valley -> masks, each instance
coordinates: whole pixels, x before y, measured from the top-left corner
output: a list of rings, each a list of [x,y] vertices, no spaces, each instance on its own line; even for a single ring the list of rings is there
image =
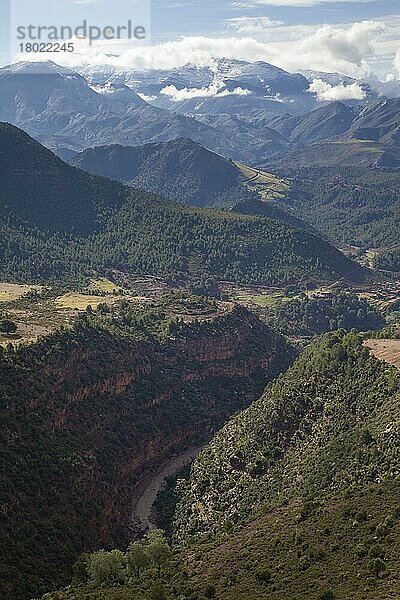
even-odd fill
[[[15,62],[0,69],[0,434],[1,440],[0,597],[5,600],[397,600],[400,596],[400,512],[398,507],[400,450],[400,260],[400,99],[389,92],[397,83],[388,79],[385,83],[315,70],[291,72],[263,61],[221,58],[167,68],[114,66],[115,56],[106,53],[107,64],[76,64],[73,69],[50,62]],[[279,33],[284,24],[269,22]]]
[[[282,338],[270,330],[253,315],[241,308],[177,294],[145,308],[137,308],[124,300],[115,308],[104,305],[92,312],[84,312],[68,330],[58,330],[34,344],[1,352],[2,445],[2,472],[7,478],[1,495],[4,514],[1,544],[1,561],[3,566],[2,597],[29,598],[45,591],[71,574],[68,563],[89,547],[96,548],[98,543],[110,545],[129,539],[129,524],[135,487],[152,475],[166,457],[182,453],[207,441],[219,425],[233,412],[250,403],[261,391],[266,382],[289,363],[293,354]],[[28,531],[30,537],[29,552],[25,550],[24,579],[17,577],[18,556],[24,546]],[[180,316],[193,311],[197,318],[183,322]]]

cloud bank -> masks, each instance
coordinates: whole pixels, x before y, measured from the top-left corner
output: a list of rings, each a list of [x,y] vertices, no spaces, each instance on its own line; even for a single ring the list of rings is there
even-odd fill
[[[347,85],[341,84],[334,86],[320,79],[314,79],[310,86],[308,91],[311,93],[315,93],[318,101],[325,101],[329,102],[347,100],[363,100],[366,96],[366,92],[357,82]]]
[[[241,87],[238,87],[231,91],[226,89],[224,84],[213,82],[209,86],[201,88],[188,88],[178,89],[173,85],[167,86],[161,90],[161,94],[169,97],[173,102],[177,102],[197,98],[222,98],[228,96],[249,96],[252,92]]]
[[[336,71],[355,77],[365,76],[371,71],[365,58],[374,54],[374,42],[383,34],[385,27],[381,21],[368,20],[342,26],[326,25],[316,27],[312,30],[300,26],[293,29],[282,26],[270,27],[269,31],[281,35],[281,40],[266,39],[262,41],[249,35],[241,37],[232,36],[218,37],[193,36],[149,46],[141,46],[127,47],[125,41],[115,40],[107,42],[101,41],[88,45],[87,41],[74,39],[75,49],[74,53],[57,56],[57,60],[64,66],[80,68],[86,65],[93,67],[101,65],[123,70],[170,69],[181,67],[189,63],[201,67],[216,68],[217,58],[238,59],[250,61],[265,61],[292,72],[306,69],[329,72]],[[19,55],[18,60],[53,60],[55,56],[44,53],[39,55]],[[298,38],[287,41],[287,29]],[[236,26],[244,26],[244,21],[235,19]],[[253,27],[255,22],[251,21]]]

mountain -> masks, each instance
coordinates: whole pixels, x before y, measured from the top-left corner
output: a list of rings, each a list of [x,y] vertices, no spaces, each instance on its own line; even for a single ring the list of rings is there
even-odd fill
[[[306,596],[312,598],[366,598],[371,599],[395,597],[400,587],[397,575],[399,516],[393,508],[392,501],[399,492],[398,468],[400,441],[398,396],[400,389],[399,370],[373,358],[363,344],[363,336],[341,331],[326,336],[305,351],[291,368],[266,389],[264,395],[247,410],[237,415],[219,432],[194,463],[188,482],[179,490],[183,497],[177,508],[175,525],[176,537],[181,540],[191,539],[191,551],[198,535],[198,561],[193,568],[194,579],[212,581],[219,598],[240,598],[246,589],[246,598],[270,597],[296,599]],[[346,577],[342,571],[346,564]]]
[[[90,176],[70,167],[48,150],[28,136],[25,132],[7,124],[0,124],[0,157],[2,168],[0,183],[0,214],[3,221],[11,220],[27,226],[45,230],[81,233],[90,233],[104,222],[104,218],[114,210],[122,207],[125,201],[126,191],[122,185],[117,185],[103,178]]]
[[[195,464],[179,517],[178,531],[180,536],[187,537],[196,532],[219,530],[227,519],[237,522],[245,515],[251,517],[253,509],[277,498],[314,497],[333,494],[350,486],[354,488],[379,482],[392,473],[399,450],[399,432],[396,422],[399,407],[395,399],[399,391],[399,371],[374,358],[363,345],[363,335],[354,333],[348,334],[341,330],[325,336],[303,352],[292,367],[265,390],[263,396],[244,412],[236,416],[220,431]],[[201,509],[193,509],[196,505],[196,497],[201,498]],[[226,500],[229,496],[237,498],[234,506]],[[371,440],[366,444],[365,433],[368,429]],[[218,485],[218,495],[213,491]]]
[[[242,61],[219,61],[212,67],[198,68],[190,65],[174,71],[129,72],[108,67],[84,68],[79,74],[51,63],[19,63],[0,69],[0,119],[17,125],[62,157],[69,159],[76,153],[95,146],[116,145],[135,146],[188,138],[218,154],[250,164],[259,163],[278,154],[278,161],[284,162],[285,153],[296,148],[320,142],[358,140],[357,145],[362,151],[361,141],[369,140],[380,144],[385,155],[378,158],[379,166],[397,166],[398,134],[398,99],[376,101],[373,95],[364,102],[350,102],[318,103],[314,95],[309,92],[309,83],[303,75],[289,73],[263,62],[249,63]]]
[[[390,148],[400,148],[400,98],[393,99],[385,99],[375,103],[369,104],[362,110],[354,121],[348,133],[348,137],[352,139],[372,141],[379,142]]]
[[[397,98],[366,103],[361,109],[347,106],[339,102],[331,103],[304,115],[298,116],[287,115],[275,118],[268,125],[277,131],[293,145],[289,150],[275,155],[269,160],[270,168],[294,169],[312,166],[324,167],[355,166],[398,169],[400,165],[400,99]]]
[[[297,112],[311,108],[315,103],[313,96],[308,93],[309,83],[306,78],[299,74],[293,74],[263,61],[251,63],[246,61],[223,59],[214,59],[210,65],[199,67],[190,64],[172,70],[131,71],[123,68],[95,67],[85,67],[79,72],[93,84],[113,83],[117,82],[128,86],[157,106],[170,109],[186,114],[246,114],[251,110],[264,109],[272,113],[282,113],[290,107]]]
[[[182,138],[174,141],[135,147],[126,147],[118,145],[92,148],[76,155],[68,163],[90,173],[99,175],[127,183],[148,191],[160,194],[172,201],[198,206],[224,207],[243,214],[264,216],[306,229],[306,224],[289,212],[282,209],[282,205],[274,201],[278,195],[280,181],[272,175],[254,172],[246,166],[234,162],[210,151],[191,140]]]
[[[319,141],[328,139],[342,134],[347,131],[353,124],[356,114],[354,109],[339,102],[334,102],[323,106],[303,115],[297,116],[285,116],[272,120],[268,125],[277,131],[293,144],[305,146]]]
[[[260,167],[266,169],[283,171],[288,174],[295,170],[314,167],[315,168],[337,169],[349,167],[367,169],[398,170],[400,166],[400,148],[388,148],[384,145],[373,141],[366,141],[354,140],[350,138],[348,140],[321,142],[304,147],[293,149],[288,152],[276,154]]]
[[[212,278],[248,282],[268,282],[284,286],[288,281],[314,278],[329,281],[341,278],[352,280],[365,279],[366,272],[316,235],[281,222],[258,217],[186,207],[166,202],[158,196],[91,175],[65,164],[28,136],[13,126],[5,124],[0,127],[0,143],[8,150],[3,155],[2,171],[4,179],[1,202],[0,272],[5,279],[76,281],[82,282],[97,273],[106,273],[111,269],[148,274],[163,274],[172,280],[203,282]],[[30,197],[35,201],[34,211],[26,213]]]
[[[242,183],[245,179],[239,168],[231,161],[208,150],[189,139],[179,139],[173,141],[134,147],[125,147],[118,145],[88,149],[72,158],[70,164],[91,173],[128,183],[147,190],[162,194],[170,199],[200,206],[208,206],[217,204],[229,190],[242,187]]]
[[[151,106],[143,100],[131,89],[120,84],[109,84],[93,89],[81,75],[50,62],[44,63],[28,63],[15,64],[0,69],[0,120],[9,122],[22,128],[39,141],[63,157],[67,157],[90,146],[119,143],[124,144],[141,144],[184,137],[189,137],[219,152],[234,154],[235,146],[233,141],[224,137],[214,129],[187,116],[176,114]],[[246,152],[242,153],[237,149],[238,153],[246,157]]]
[[[139,485],[165,458],[206,442],[214,430],[233,412],[249,404],[261,391],[266,382],[290,361],[292,350],[252,314],[241,308],[179,295],[162,300],[155,307],[143,307],[125,302],[106,311],[104,306],[79,318],[72,330],[56,332],[36,344],[14,351],[0,353],[2,429],[2,523],[0,542],[2,571],[0,594],[4,600],[35,598],[50,587],[64,583],[72,573],[69,566],[83,550],[127,542],[133,534],[130,512],[140,491]]]

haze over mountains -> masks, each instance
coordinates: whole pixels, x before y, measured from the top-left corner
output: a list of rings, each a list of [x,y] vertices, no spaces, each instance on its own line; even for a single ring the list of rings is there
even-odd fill
[[[247,63],[239,61],[221,61],[217,73],[205,68],[187,67],[169,72],[149,71],[142,73],[117,72],[109,69],[84,69],[79,74],[51,63],[20,63],[0,69],[0,120],[16,124],[62,157],[69,158],[73,153],[93,146],[119,144],[134,146],[171,140],[181,137],[189,138],[213,151],[233,159],[251,163],[261,163],[274,155],[324,142],[345,144],[344,149],[357,147],[369,164],[395,168],[398,163],[399,141],[398,119],[400,99],[380,99],[371,91],[363,91],[363,100],[348,98],[342,102],[318,103],[316,93],[310,92],[310,82],[302,75],[289,73],[265,63]],[[342,147],[332,146],[330,154],[341,155]],[[340,87],[352,85],[344,78]],[[374,149],[363,147],[368,141]],[[303,161],[295,155],[294,162]],[[305,161],[317,162],[316,158]]]

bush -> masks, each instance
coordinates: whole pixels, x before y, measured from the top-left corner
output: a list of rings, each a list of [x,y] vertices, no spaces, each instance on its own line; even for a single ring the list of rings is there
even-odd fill
[[[265,569],[259,569],[256,574],[257,580],[264,583],[268,583],[271,581],[272,577],[271,573],[269,570]]]
[[[216,593],[216,590],[214,585],[209,585],[211,584],[207,585],[204,591],[204,594],[205,598],[214,598]]]

